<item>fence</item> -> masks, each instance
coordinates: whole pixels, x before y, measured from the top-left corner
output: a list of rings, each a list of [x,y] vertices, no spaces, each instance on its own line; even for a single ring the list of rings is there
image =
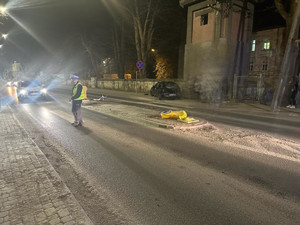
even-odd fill
[[[271,86],[270,85],[266,85],[264,82],[263,76],[261,74],[257,76],[234,76],[234,87],[233,94],[234,98],[240,99],[243,100],[248,100],[257,101],[263,104],[266,104],[267,102],[271,102],[273,97],[273,91]]]

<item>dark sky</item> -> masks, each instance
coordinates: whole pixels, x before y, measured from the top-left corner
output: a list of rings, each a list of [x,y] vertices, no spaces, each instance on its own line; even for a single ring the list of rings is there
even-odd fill
[[[56,65],[60,68],[63,61],[63,66],[72,70],[78,70],[82,67],[87,64],[88,59],[87,55],[84,51],[78,37],[82,34],[89,36],[94,33],[99,33],[103,36],[102,40],[110,38],[110,27],[111,18],[109,13],[103,2],[113,0],[6,0],[6,5],[10,11],[10,18],[6,20],[2,19],[3,23],[0,27],[0,32],[10,34],[7,40],[1,40],[4,46],[0,51],[0,73],[8,65],[13,63],[13,61],[17,61],[34,70],[40,67],[44,67]],[[264,4],[257,5],[254,24],[254,29],[265,27],[272,26],[276,17],[281,24],[283,19],[274,12],[274,7],[273,0],[266,0]]]
[[[102,31],[106,36],[110,29],[108,12],[103,4],[101,0],[11,0],[6,4],[9,9],[10,18],[4,21],[0,28],[2,33],[8,33],[9,37],[5,42],[1,54],[1,58],[2,64],[11,63],[15,60],[24,64],[31,64],[33,68],[41,64],[47,64],[56,63],[61,59],[72,61],[68,58],[74,58],[73,65],[78,65],[77,59],[80,62],[84,56],[82,45],[78,40],[79,35],[85,33],[87,34]]]
[[[264,2],[260,4],[256,4],[254,17],[253,30],[257,31],[270,28],[277,27],[285,26],[285,22],[284,20],[278,12],[278,11],[275,6],[274,1],[275,0],[265,0]]]

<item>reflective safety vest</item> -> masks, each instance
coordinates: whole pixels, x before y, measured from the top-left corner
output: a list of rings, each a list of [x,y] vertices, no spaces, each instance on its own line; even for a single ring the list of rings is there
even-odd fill
[[[80,84],[82,86],[80,82],[77,82],[77,83],[73,89],[73,96],[75,96],[77,92],[78,85]],[[81,95],[77,98],[73,100],[80,100],[84,99],[84,92],[82,87]]]

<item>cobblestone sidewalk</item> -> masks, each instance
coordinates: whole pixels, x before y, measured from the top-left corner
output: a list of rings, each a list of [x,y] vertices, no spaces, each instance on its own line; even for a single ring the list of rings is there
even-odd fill
[[[44,155],[41,151],[30,138],[14,116],[9,108],[2,108],[0,115],[0,225],[7,225],[90,225],[92,223],[76,200],[70,192]]]

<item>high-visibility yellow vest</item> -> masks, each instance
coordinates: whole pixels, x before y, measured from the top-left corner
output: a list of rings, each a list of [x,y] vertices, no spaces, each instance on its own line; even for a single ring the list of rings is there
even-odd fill
[[[81,84],[82,83],[78,82],[73,89],[73,96],[75,96],[77,92],[78,85],[80,84],[81,86]],[[84,92],[82,87],[81,95],[77,98],[73,100],[80,100],[84,99]]]

